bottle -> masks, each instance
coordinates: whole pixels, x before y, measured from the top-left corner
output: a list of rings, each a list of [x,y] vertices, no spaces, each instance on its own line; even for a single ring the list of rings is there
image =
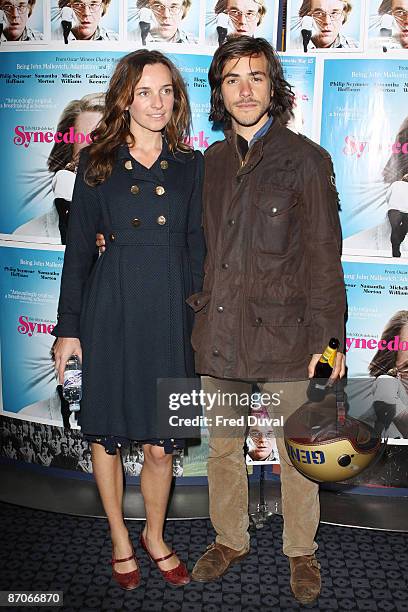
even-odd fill
[[[333,371],[334,366],[339,345],[339,340],[335,338],[331,338],[328,345],[325,349],[316,365],[313,379],[310,381],[307,393],[308,399],[315,402],[319,402],[325,397],[327,388],[327,382]]]
[[[82,397],[82,368],[79,359],[76,355],[72,355],[66,364],[64,375],[64,379],[62,393],[64,398],[70,405],[71,412],[78,412],[80,409],[80,401]]]

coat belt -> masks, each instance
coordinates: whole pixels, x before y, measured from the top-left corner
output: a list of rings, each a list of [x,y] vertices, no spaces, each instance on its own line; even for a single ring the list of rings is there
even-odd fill
[[[172,246],[187,247],[187,236],[185,232],[172,232],[168,233],[166,230],[154,229],[149,229],[135,228],[137,229],[114,230],[109,233],[106,243],[107,247],[118,245],[120,246],[129,245],[162,246]]]

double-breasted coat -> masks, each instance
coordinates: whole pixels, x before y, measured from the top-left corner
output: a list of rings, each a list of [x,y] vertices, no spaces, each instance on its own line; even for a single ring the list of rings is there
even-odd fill
[[[201,224],[201,195],[203,168],[203,158],[200,152],[172,153],[164,139],[162,153],[149,170],[133,159],[127,146],[120,146],[111,176],[99,186],[89,187],[84,180],[87,153],[82,155],[74,190],[61,285],[57,324],[53,332],[57,337],[76,337],[80,339],[83,352],[83,395],[79,420],[83,433],[93,435],[107,435],[140,440],[163,437],[156,400],[157,379],[194,376],[194,361],[190,342],[193,314],[185,301],[188,296],[201,289],[205,248]],[[95,237],[98,231],[106,236],[106,251],[96,259]]]

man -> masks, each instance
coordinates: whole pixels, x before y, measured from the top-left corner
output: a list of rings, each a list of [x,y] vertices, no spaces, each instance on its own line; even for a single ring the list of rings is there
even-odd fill
[[[21,42],[37,40],[43,40],[43,33],[31,29],[27,23],[35,6],[36,0],[0,0],[0,8],[4,13],[4,28],[0,38],[1,42],[8,41],[16,41]]]
[[[111,0],[59,0],[58,5],[61,10],[67,6],[71,7],[75,16],[75,22],[68,36],[68,42],[78,40],[90,40],[94,41],[98,40],[119,40],[118,33],[103,27],[100,22],[106,13],[110,4]],[[52,39],[58,39],[63,38],[62,24],[58,29],[52,32]]]
[[[144,46],[146,46],[146,38],[150,31],[151,26],[154,21],[153,14],[150,8],[146,5],[141,7],[139,14],[139,25],[142,44]]]
[[[383,0],[378,10],[378,14],[381,16],[380,29],[380,39],[388,34],[388,40],[385,42],[387,49],[404,49],[408,48],[408,0]],[[383,21],[388,20],[385,24]]]
[[[173,43],[179,43],[198,44],[197,38],[192,34],[183,30],[183,26],[182,22],[186,17],[191,6],[191,0],[137,0],[137,7],[141,12],[144,7],[148,7],[153,13],[154,19],[149,32],[146,36],[145,43],[154,43],[158,42]],[[136,30],[128,34],[128,39],[137,42],[141,42],[140,33]]]
[[[352,5],[346,0],[304,0],[299,10],[299,17],[303,19],[306,16],[311,16],[316,24],[317,33],[311,37],[311,41],[308,45],[307,50],[319,48],[354,48],[358,46],[356,42],[351,38],[343,34],[341,30],[346,21],[352,9]],[[303,48],[304,44],[302,37],[298,37],[294,42],[294,48]]]
[[[67,5],[62,7],[61,12],[61,24],[63,32],[64,43],[68,45],[69,39],[69,35],[71,31],[74,19],[74,13],[71,6]]]
[[[69,448],[66,440],[61,440],[60,449],[59,454],[55,455],[52,460],[50,466],[64,469],[73,470],[77,469],[78,459],[74,457],[69,455]]]
[[[224,12],[228,18],[231,25],[230,34],[239,36],[242,35],[254,36],[257,28],[261,23],[267,11],[265,4],[265,0],[217,0],[214,8],[214,12],[216,17],[216,24],[218,27],[218,17]],[[220,46],[218,28],[213,32],[213,22],[210,21],[211,27],[207,28],[206,37],[207,44],[215,44],[217,41]]]
[[[340,257],[341,235],[338,214],[338,198],[329,154],[319,146],[283,127],[278,117],[291,110],[293,95],[283,76],[282,67],[272,47],[263,39],[241,36],[229,40],[216,50],[209,72],[211,91],[211,120],[224,123],[226,139],[210,146],[205,155],[204,207],[203,218],[208,250],[203,291],[190,297],[188,301],[196,313],[192,342],[196,353],[196,370],[203,375],[204,392],[229,397],[250,393],[255,381],[262,392],[272,393],[276,386],[292,412],[303,402],[308,379],[330,338],[336,336],[344,347],[345,291]],[[210,516],[217,535],[216,540],[194,566],[192,577],[198,581],[215,580],[224,574],[232,564],[240,561],[249,553],[247,479],[243,450],[246,428],[242,427],[210,428],[208,469]],[[317,547],[314,538],[319,522],[318,485],[300,475],[290,463],[281,434],[276,440],[281,462],[282,503],[284,520],[283,551],[290,559],[292,591],[300,603],[311,603],[320,593],[320,571],[314,554]],[[240,414],[239,402],[229,399],[223,407],[215,403],[210,416]],[[333,374],[334,378],[344,374],[344,356],[339,352]]]

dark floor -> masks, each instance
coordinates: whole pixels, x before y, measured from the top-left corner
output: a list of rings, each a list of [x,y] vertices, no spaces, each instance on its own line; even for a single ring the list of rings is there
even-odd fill
[[[141,587],[131,592],[122,591],[111,579],[110,546],[107,522],[101,519],[83,518],[32,510],[0,503],[1,546],[0,567],[0,590],[62,590],[65,594],[63,608],[7,608],[11,610],[56,610],[88,612],[110,611],[225,612],[289,611],[303,608],[295,602],[290,593],[288,564],[281,552],[281,518],[275,517],[270,525],[252,533],[251,554],[241,565],[234,566],[221,580],[209,584],[190,583],[187,587],[176,589],[165,585],[157,569],[151,566],[144,553],[138,551],[143,582]],[[397,611],[408,612],[408,534],[346,528],[322,525],[318,535],[319,548],[318,555],[322,567],[323,583],[322,593],[317,605],[306,606],[305,609],[326,612],[333,610]],[[167,539],[191,568],[214,535],[209,520],[168,521],[166,529]],[[143,523],[131,521],[128,526],[135,545]]]

